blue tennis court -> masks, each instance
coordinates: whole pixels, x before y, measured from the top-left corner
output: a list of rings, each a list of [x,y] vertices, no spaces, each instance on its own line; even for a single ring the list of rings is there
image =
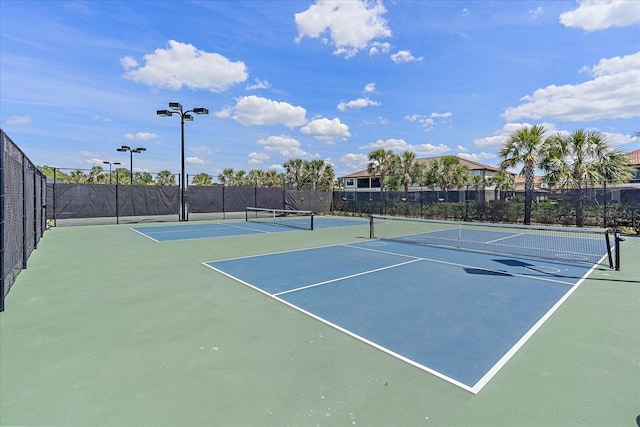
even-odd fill
[[[191,223],[175,225],[130,227],[131,229],[152,240],[160,242],[238,236],[304,230],[309,224],[310,219],[300,218],[293,218],[274,222],[226,221],[206,223]],[[360,218],[355,218],[320,216],[314,216],[314,230],[340,227],[344,227],[369,224],[368,220]]]
[[[510,358],[579,285],[592,266],[478,252],[472,252],[378,240],[362,242],[208,262],[207,266],[398,358],[473,393],[478,393]]]

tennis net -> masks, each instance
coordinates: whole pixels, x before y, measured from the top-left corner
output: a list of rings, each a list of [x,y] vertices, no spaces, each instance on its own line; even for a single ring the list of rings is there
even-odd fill
[[[608,230],[599,228],[577,228],[464,222],[372,215],[370,219],[370,237],[422,245],[428,245],[529,257],[550,259],[569,262],[595,264],[603,263],[614,269],[611,245]]]
[[[247,207],[245,211],[245,218],[247,222],[252,222],[267,223],[301,229],[308,230],[313,230],[314,215],[313,211],[273,209],[267,208]]]

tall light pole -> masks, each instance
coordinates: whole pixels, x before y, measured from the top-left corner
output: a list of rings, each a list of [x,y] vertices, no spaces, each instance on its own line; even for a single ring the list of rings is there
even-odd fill
[[[103,164],[108,164],[109,166],[109,184],[112,184],[112,165],[121,165],[121,163],[119,162],[115,162],[103,161]]]
[[[130,147],[124,145],[117,149],[118,152],[124,152],[129,151],[130,153],[130,185],[132,185],[133,179],[133,154],[136,153],[140,153],[146,151],[146,148],[141,147],[133,149]]]
[[[192,112],[199,115],[208,114],[209,112],[207,108],[199,107],[184,111],[182,105],[177,102],[169,102],[169,108],[174,111],[166,110],[157,110],[156,114],[163,117],[169,117],[176,114],[180,117],[181,123],[181,186],[180,190],[181,196],[181,214],[179,220],[184,221],[188,220],[186,213],[186,185],[185,162],[184,126],[184,121],[193,121],[193,117],[190,113]]]

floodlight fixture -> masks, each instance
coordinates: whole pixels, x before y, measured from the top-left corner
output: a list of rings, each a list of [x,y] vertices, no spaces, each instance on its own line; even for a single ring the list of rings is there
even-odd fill
[[[113,183],[112,182],[112,165],[121,165],[121,163],[119,162],[115,162],[103,161],[103,164],[108,164],[109,166],[109,184]]]
[[[181,209],[179,217],[179,221],[187,221],[186,202],[186,188],[187,186],[185,168],[185,153],[184,130],[184,121],[194,121],[194,116],[188,113],[194,113],[200,115],[209,114],[209,109],[202,107],[198,107],[184,111],[182,105],[178,102],[169,102],[169,108],[175,111],[163,110],[157,110],[156,113],[158,116],[167,117],[177,114],[180,116],[181,128],[181,177],[180,181],[181,205]]]
[[[133,181],[133,153],[140,153],[146,151],[146,148],[142,147],[140,147],[133,149],[129,146],[123,145],[119,148],[117,148],[118,153],[119,152],[124,152],[129,151],[130,153],[130,185],[132,185]]]

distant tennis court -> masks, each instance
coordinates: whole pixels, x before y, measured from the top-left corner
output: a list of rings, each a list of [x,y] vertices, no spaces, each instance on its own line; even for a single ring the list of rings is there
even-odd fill
[[[154,241],[158,242],[225,237],[284,232],[289,231],[313,230],[364,225],[369,223],[367,219],[357,218],[322,216],[305,214],[305,215],[296,214],[288,216],[274,216],[271,209],[266,215],[247,216],[246,221],[223,221],[204,223],[192,223],[162,226],[149,226],[131,227],[131,229]]]
[[[541,254],[538,258],[532,244],[552,245],[555,252],[566,236],[557,241],[550,237],[524,238],[521,230],[513,230],[509,237],[504,230],[495,230],[493,235],[483,235],[485,245],[512,239],[517,243],[524,243],[531,255],[506,254],[504,247],[479,250],[478,229],[473,232],[474,243],[469,251],[447,248],[442,243],[426,244],[421,230],[418,244],[408,244],[407,233],[400,241],[375,239],[362,242],[208,262],[207,266],[373,346],[473,393],[479,392],[529,338],[562,304],[606,254],[605,240],[596,244],[582,236],[572,243],[582,247],[575,263]],[[434,231],[438,239],[451,239],[451,232]],[[589,258],[597,261],[584,263],[585,247],[590,249]],[[455,231],[452,238],[460,242],[459,231]],[[385,218],[387,226],[393,220]]]

